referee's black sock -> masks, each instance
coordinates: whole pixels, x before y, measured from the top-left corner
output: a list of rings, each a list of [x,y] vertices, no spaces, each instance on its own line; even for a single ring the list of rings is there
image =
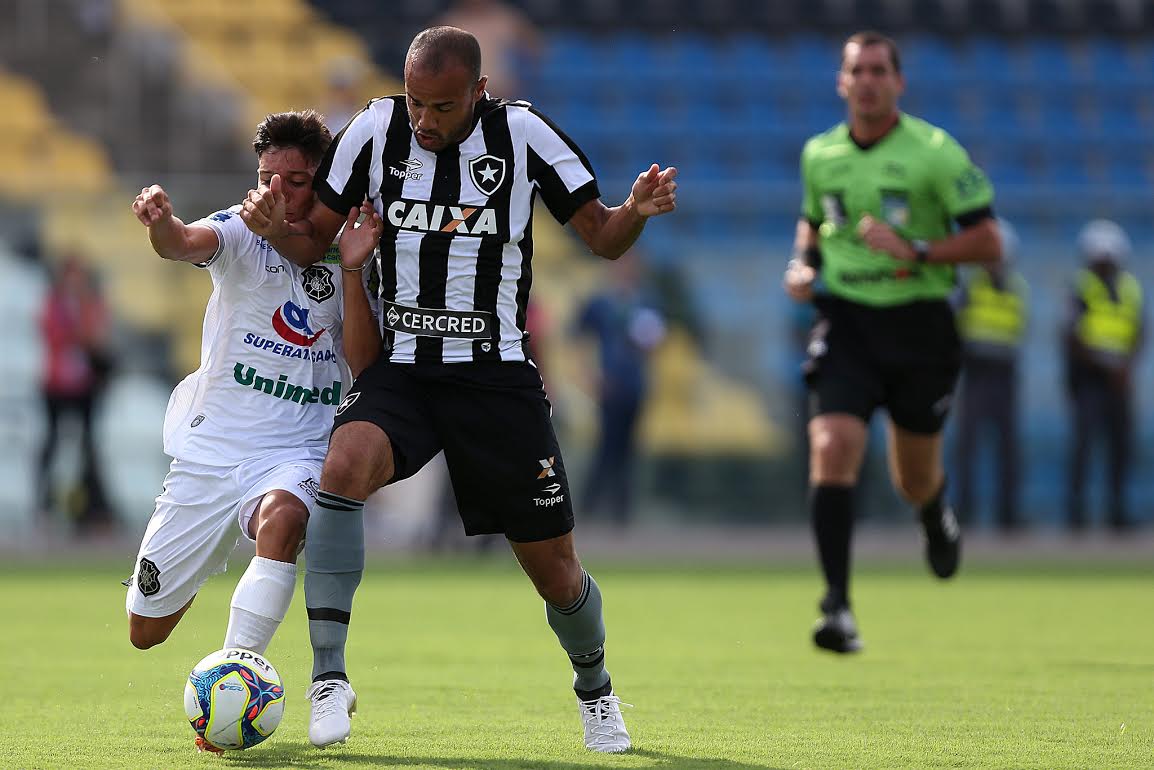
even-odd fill
[[[919,517],[928,534],[935,536],[943,535],[943,517],[944,509],[948,505],[945,494],[946,486],[946,480],[944,479],[936,494],[919,508]]]
[[[849,605],[849,577],[851,540],[854,514],[853,509],[853,487],[828,484],[820,484],[812,487],[809,501],[812,525],[814,530],[821,565],[828,589],[821,606],[823,612],[830,612]]]

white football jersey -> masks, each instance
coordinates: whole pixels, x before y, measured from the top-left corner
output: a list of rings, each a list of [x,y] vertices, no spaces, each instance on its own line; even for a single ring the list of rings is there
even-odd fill
[[[177,459],[215,466],[233,466],[248,458],[283,449],[327,446],[336,408],[348,390],[352,379],[342,353],[342,272],[335,244],[321,262],[303,269],[275,251],[265,239],[252,233],[238,216],[238,206],[192,223],[212,228],[220,239],[217,253],[205,264],[214,284],[204,318],[200,367],[177,386],[170,399],[164,425],[164,452]]]

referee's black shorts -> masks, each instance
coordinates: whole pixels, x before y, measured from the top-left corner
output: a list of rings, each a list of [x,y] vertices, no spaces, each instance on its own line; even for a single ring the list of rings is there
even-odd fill
[[[930,435],[940,432],[949,411],[961,366],[962,347],[951,306],[945,301],[919,301],[891,307],[873,307],[826,295],[815,299],[818,314],[809,338],[805,371],[810,397],[810,416],[846,412],[868,421],[876,408],[886,408],[896,426],[914,433]]]
[[[550,417],[551,411],[537,367],[525,362],[488,362],[437,364],[400,364],[379,360],[362,373],[337,412],[333,430],[348,422],[367,421],[382,427],[392,443],[396,471],[392,482],[413,476],[443,448],[459,510],[467,535],[503,534],[514,542],[535,542],[563,535],[573,529],[573,512],[565,469]]]

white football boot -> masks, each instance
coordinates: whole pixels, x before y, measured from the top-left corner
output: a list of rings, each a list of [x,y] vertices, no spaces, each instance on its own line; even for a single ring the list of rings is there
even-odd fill
[[[611,693],[590,701],[579,701],[579,708],[584,728],[584,741],[588,750],[603,753],[619,753],[627,751],[631,748],[631,741],[623,720],[620,707],[632,705],[622,703],[618,697]]]
[[[356,695],[349,683],[343,680],[335,679],[314,682],[308,689],[306,696],[311,703],[308,738],[315,747],[322,748],[338,743],[345,744],[351,733],[351,717],[356,713],[357,703]]]

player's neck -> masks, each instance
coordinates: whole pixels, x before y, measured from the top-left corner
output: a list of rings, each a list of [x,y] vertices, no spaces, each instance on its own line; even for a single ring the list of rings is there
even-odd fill
[[[867,148],[877,143],[896,127],[900,119],[900,112],[896,110],[892,113],[882,118],[872,120],[857,116],[851,117],[850,130],[851,139],[860,147]]]

